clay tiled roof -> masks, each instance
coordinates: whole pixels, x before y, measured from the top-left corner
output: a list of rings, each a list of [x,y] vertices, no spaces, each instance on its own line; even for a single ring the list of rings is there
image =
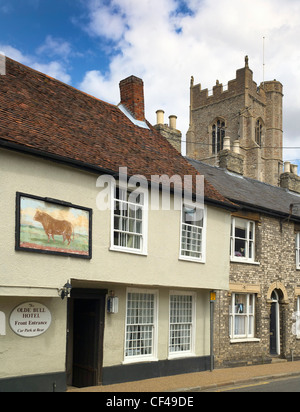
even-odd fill
[[[128,167],[128,175],[140,174],[149,179],[151,175],[194,175],[198,173],[194,167],[188,162],[148,123],[149,130],[133,124],[123,112],[117,106],[109,104],[84,93],[6,57],[6,75],[0,76],[0,145],[20,150],[24,150],[47,157],[56,157],[70,163],[77,162],[96,170],[106,170],[116,174],[120,167]],[[206,198],[226,204],[230,204],[210,183],[206,182],[205,187],[205,194]]]

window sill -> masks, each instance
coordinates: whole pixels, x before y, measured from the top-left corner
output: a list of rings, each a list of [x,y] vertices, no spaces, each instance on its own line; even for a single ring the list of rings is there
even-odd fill
[[[262,339],[255,338],[243,338],[239,339],[230,339],[230,343],[233,344],[239,343],[243,343],[260,342],[261,340]]]
[[[131,254],[144,256],[148,256],[148,253],[146,252],[135,250],[123,248],[114,247],[110,247],[109,250],[114,252],[118,252]]]
[[[200,263],[204,264],[206,263],[205,259],[199,259],[191,257],[180,256],[179,259],[181,261],[185,261],[189,262]]]
[[[151,356],[148,357],[136,356],[136,358],[132,357],[133,358],[127,358],[121,363],[124,364],[129,364],[151,362],[156,362],[159,360],[155,357]]]
[[[195,353],[187,352],[178,352],[170,354],[169,353],[168,360],[176,359],[187,358],[194,357],[196,356]]]
[[[236,258],[230,258],[230,262],[232,263],[236,263],[247,264],[255,265],[259,266],[260,264],[260,262],[257,262],[249,260],[244,260]]]

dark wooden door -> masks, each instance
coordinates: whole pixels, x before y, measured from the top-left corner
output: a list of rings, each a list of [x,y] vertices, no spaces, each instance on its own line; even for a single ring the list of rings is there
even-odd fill
[[[94,386],[99,384],[101,380],[102,352],[103,325],[104,309],[103,305],[104,303],[103,299],[74,299],[73,320],[73,386],[80,387]]]
[[[270,354],[275,355],[277,354],[277,303],[275,302],[271,304],[270,326]]]

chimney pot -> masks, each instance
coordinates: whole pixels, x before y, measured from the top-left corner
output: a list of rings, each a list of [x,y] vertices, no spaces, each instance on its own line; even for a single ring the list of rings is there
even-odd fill
[[[291,173],[296,174],[294,175],[298,175],[298,165],[292,164],[291,167]]]
[[[239,140],[235,140],[233,144],[233,152],[239,154],[240,154],[240,142]]]
[[[284,165],[284,173],[290,173],[291,171],[291,163],[289,162],[285,162]]]
[[[164,124],[164,111],[162,110],[158,110],[156,111],[157,119],[157,124]]]
[[[231,148],[230,142],[230,138],[231,137],[227,136],[224,138],[223,149],[224,150],[230,150]]]
[[[176,129],[176,124],[177,116],[173,115],[170,115],[169,118],[169,127],[172,129]]]
[[[144,105],[144,85],[142,79],[135,76],[131,76],[121,81],[119,85],[120,87],[121,104],[125,106],[127,110],[131,113],[136,120],[143,121],[145,120]]]

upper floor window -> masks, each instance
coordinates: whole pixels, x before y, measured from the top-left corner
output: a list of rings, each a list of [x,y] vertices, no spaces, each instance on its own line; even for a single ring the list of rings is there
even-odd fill
[[[215,154],[219,153],[223,148],[225,133],[225,122],[221,120],[217,120],[212,126],[212,153]]]
[[[205,228],[206,224],[205,219],[205,209],[194,207],[187,204],[183,204],[182,211],[181,234],[181,240],[180,257],[189,260],[204,262],[205,258]]]
[[[244,219],[232,217],[231,234],[231,260],[235,261],[250,262],[254,262],[255,256],[255,222]]]
[[[146,230],[147,226],[146,203],[146,194],[141,192],[134,191],[133,193],[116,186],[114,196],[113,213],[112,245],[112,250],[120,250],[132,252],[147,253]]]
[[[261,120],[259,118],[256,122],[255,129],[255,140],[257,144],[261,147],[262,143],[262,137],[263,125]]]

